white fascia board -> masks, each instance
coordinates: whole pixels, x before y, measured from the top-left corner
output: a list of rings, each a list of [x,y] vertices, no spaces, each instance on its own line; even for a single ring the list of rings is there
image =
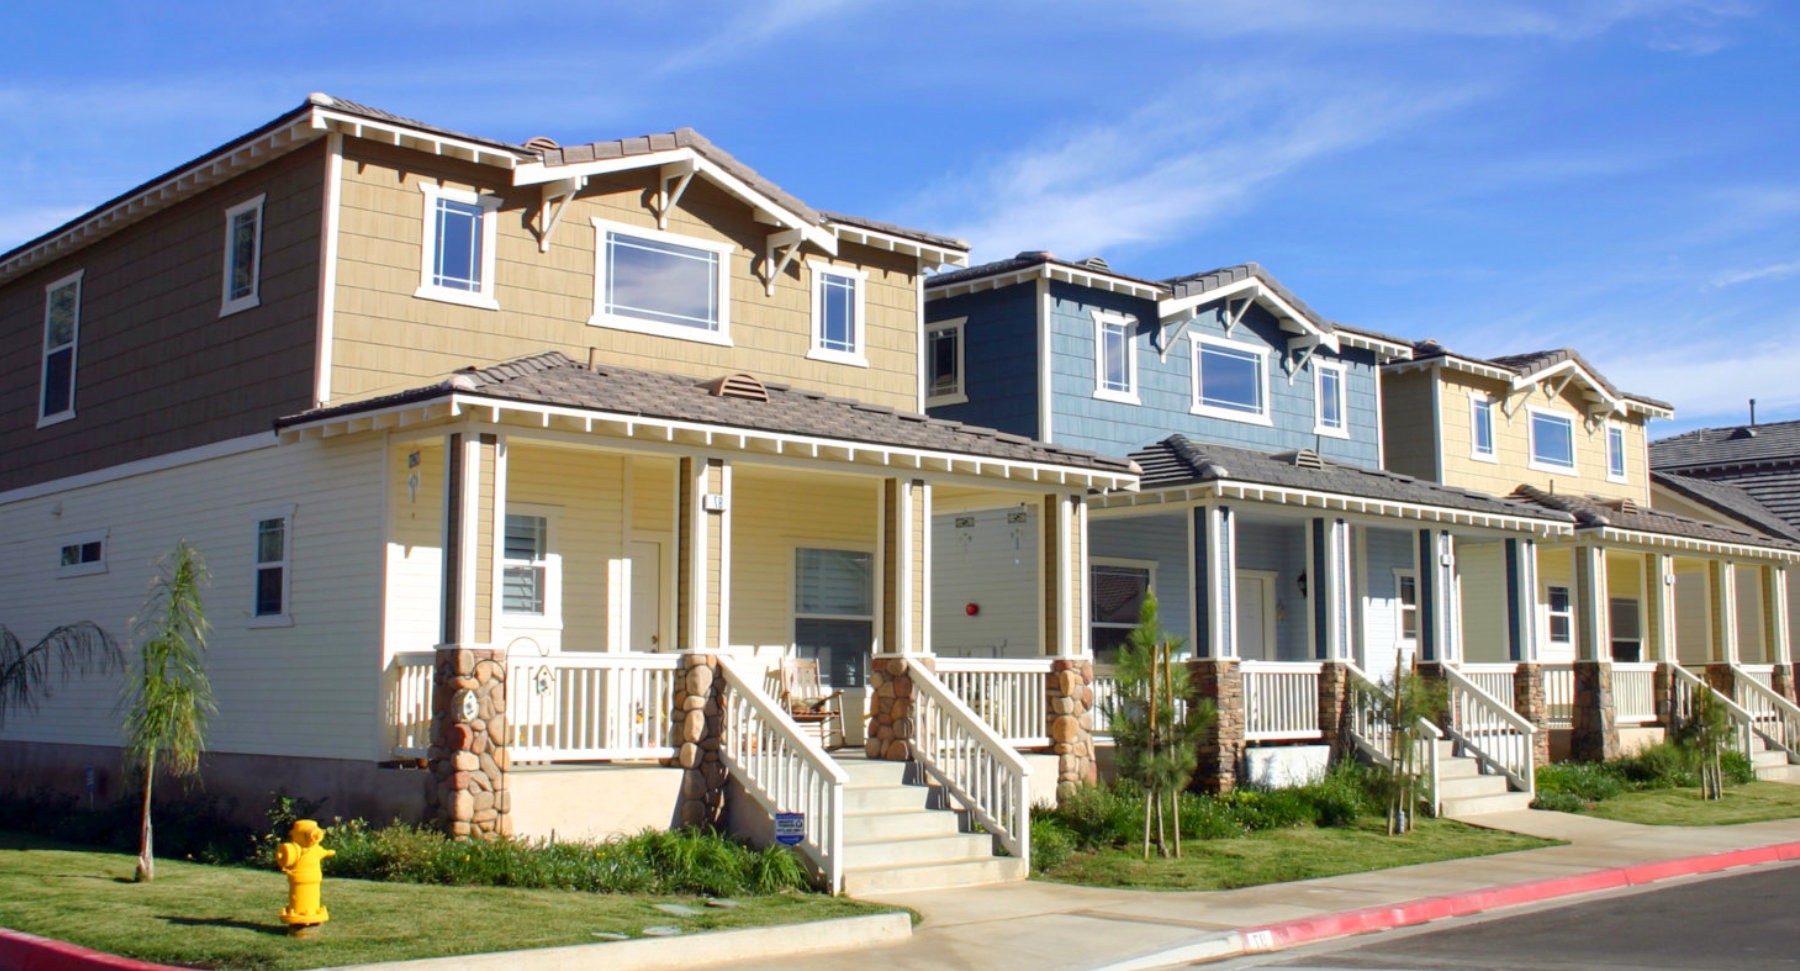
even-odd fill
[[[1606,546],[1625,544],[1651,548],[1671,549],[1743,559],[1751,559],[1782,562],[1800,562],[1800,552],[1770,547],[1727,543],[1693,537],[1656,533],[1605,526],[1598,529],[1599,542]],[[1596,531],[1592,526],[1578,531],[1582,539],[1593,536]]]
[[[926,300],[939,299],[1045,279],[1119,293],[1150,300],[1156,300],[1163,292],[1160,287],[1108,275],[1085,271],[1071,267],[1049,264],[1039,264],[1023,269],[961,281],[954,284],[928,290]]]
[[[1603,384],[1593,375],[1573,360],[1565,360],[1549,367],[1524,375],[1515,376],[1511,381],[1512,391],[1523,390],[1564,372],[1571,372],[1573,377],[1578,378],[1586,385],[1612,410],[1616,411],[1622,402],[1620,398],[1608,392]]]
[[[1253,290],[1260,294],[1262,290],[1261,280],[1253,276],[1203,293],[1176,298],[1169,298],[1158,301],[1158,317],[1165,320],[1203,305],[1234,296],[1248,290]]]
[[[1411,360],[1413,356],[1413,348],[1409,345],[1395,343],[1345,329],[1339,329],[1335,332],[1344,346],[1371,351],[1377,355],[1377,364],[1384,364],[1396,360]]]
[[[510,170],[521,164],[519,155],[515,152],[469,140],[397,123],[380,121],[316,106],[312,111],[311,126],[316,132],[336,131],[350,136],[461,159],[481,164]]]
[[[1379,499],[1231,480],[1221,480],[1194,485],[1145,488],[1135,492],[1090,496],[1088,500],[1097,510],[1115,511],[1152,505],[1162,507],[1203,501],[1211,497],[1336,511],[1366,517],[1436,522],[1516,532],[1526,532],[1549,539],[1568,539],[1574,536],[1573,523],[1455,509],[1389,499]]]
[[[1674,417],[1675,413],[1672,408],[1646,402],[1640,399],[1626,397],[1621,400],[1621,405],[1627,410],[1636,411],[1648,417],[1654,418],[1669,419]]]
[[[842,241],[855,243],[915,257],[929,265],[967,267],[969,256],[968,250],[938,246],[921,241],[860,226],[842,223],[832,223],[829,228]]]
[[[1259,278],[1254,276],[1199,294],[1160,301],[1158,305],[1159,318],[1166,321],[1192,309],[1246,292],[1270,309],[1293,322],[1303,333],[1316,337],[1320,343],[1336,352],[1340,350],[1338,337],[1335,331],[1321,328],[1272,290],[1264,285]]]
[[[533,185],[580,177],[590,177],[649,168],[659,168],[665,165],[694,164],[699,158],[693,148],[683,147],[669,150],[576,163],[551,166],[541,162],[523,162],[513,169],[513,185],[518,186]]]

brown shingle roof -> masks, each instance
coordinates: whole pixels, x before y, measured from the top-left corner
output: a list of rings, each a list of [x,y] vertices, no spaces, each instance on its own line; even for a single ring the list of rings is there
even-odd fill
[[[1549,493],[1530,485],[1520,485],[1512,494],[1513,498],[1570,513],[1576,518],[1577,528],[1615,527],[1621,529],[1695,539],[1725,544],[1771,547],[1787,551],[1800,551],[1800,544],[1768,535],[1754,530],[1707,523],[1662,511],[1638,507],[1624,500],[1611,500],[1565,493]]]
[[[1754,528],[1788,540],[1800,542],[1800,529],[1788,523],[1775,511],[1746,489],[1730,481],[1717,481],[1653,470],[1652,477],[1654,483],[1690,500],[1710,508]]]

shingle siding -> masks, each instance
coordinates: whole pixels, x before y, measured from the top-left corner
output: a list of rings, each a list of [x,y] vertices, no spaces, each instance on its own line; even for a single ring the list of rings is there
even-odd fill
[[[964,390],[968,403],[929,408],[931,416],[987,426],[1013,434],[1039,437],[1037,310],[1036,288],[1028,283],[989,291],[929,301],[926,305],[926,323],[967,317],[964,327]]]

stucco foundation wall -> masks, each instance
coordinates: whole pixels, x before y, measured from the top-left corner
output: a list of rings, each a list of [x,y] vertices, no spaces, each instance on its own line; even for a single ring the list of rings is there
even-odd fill
[[[526,839],[601,840],[614,836],[635,834],[645,829],[665,830],[675,825],[683,774],[682,769],[648,765],[640,766],[570,766],[516,767],[507,775],[514,835]]]

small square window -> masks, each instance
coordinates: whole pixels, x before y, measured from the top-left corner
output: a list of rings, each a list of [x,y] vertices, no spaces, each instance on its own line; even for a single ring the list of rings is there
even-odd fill
[[[959,404],[967,401],[963,378],[964,368],[964,325],[967,318],[957,318],[928,325],[926,332],[926,389],[928,406]]]
[[[226,210],[226,231],[222,291],[221,316],[258,306],[260,301],[259,288],[263,208],[265,196],[260,195]]]
[[[1626,450],[1624,428],[1611,424],[1606,430],[1608,473],[1609,480],[1617,482],[1627,482]]]
[[[58,542],[57,576],[64,577],[94,574],[106,572],[106,545],[108,537],[107,531],[99,530],[62,537]]]
[[[1267,348],[1195,335],[1194,340],[1194,413],[1240,421],[1270,424],[1267,383]]]
[[[41,378],[39,427],[74,418],[75,382],[81,306],[82,271],[52,282],[45,289],[45,321]]]
[[[1497,461],[1494,434],[1494,401],[1484,396],[1471,398],[1471,457],[1479,460],[1490,461]]]
[[[1138,404],[1137,369],[1133,343],[1136,319],[1130,315],[1109,311],[1092,311],[1095,327],[1095,397],[1130,404]]]
[[[818,261],[809,261],[813,282],[813,338],[809,358],[866,367],[867,362],[864,356],[864,282],[867,274]]]
[[[1540,470],[1573,472],[1576,468],[1574,450],[1574,424],[1571,416],[1533,410],[1531,414],[1530,430],[1531,440],[1531,466]]]
[[[499,197],[425,184],[420,184],[425,199],[421,284],[414,296],[498,310],[494,296],[495,248]]]
[[[1315,434],[1348,438],[1346,373],[1343,366],[1321,362],[1316,365],[1315,395],[1316,399]]]

